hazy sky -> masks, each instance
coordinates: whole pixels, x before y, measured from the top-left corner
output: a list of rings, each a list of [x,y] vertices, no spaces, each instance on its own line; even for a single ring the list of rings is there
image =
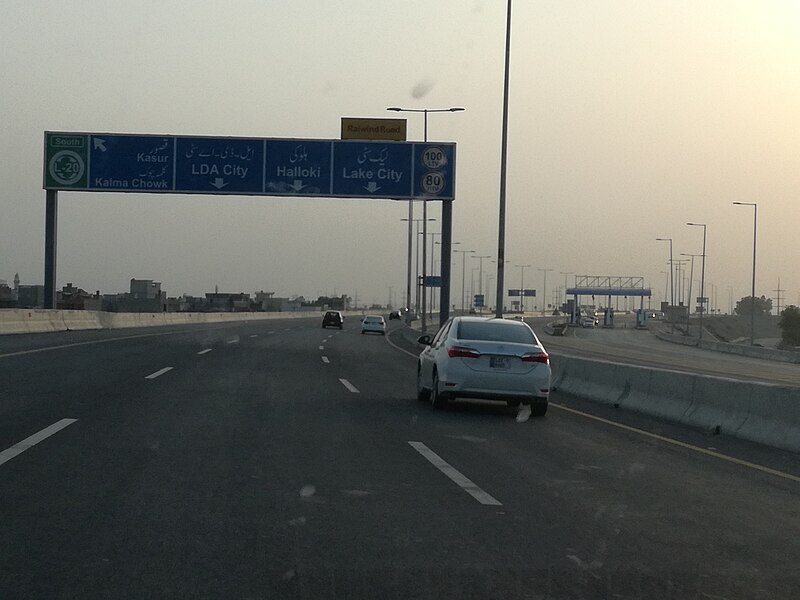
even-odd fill
[[[506,287],[519,287],[520,264],[528,264],[524,286],[542,289],[542,268],[548,268],[548,291],[565,282],[562,273],[644,276],[660,302],[665,290],[668,245],[655,237],[673,237],[675,253],[701,253],[702,229],[684,225],[688,220],[708,224],[706,282],[717,285],[718,305],[727,311],[730,286],[736,299],[749,294],[752,260],[753,209],[731,205],[735,201],[759,203],[757,294],[775,297],[779,277],[785,299],[796,304],[800,293],[800,210],[800,3],[796,0],[516,0],[513,7],[510,93]],[[0,0],[0,128],[4,147],[0,167],[0,278],[10,280],[18,270],[24,283],[41,283],[43,277],[44,205],[42,150],[44,130],[262,137],[338,138],[341,117],[408,117],[409,139],[422,139],[422,115],[387,113],[385,107],[433,108],[464,106],[466,112],[429,115],[429,139],[458,143],[454,239],[484,255],[496,256],[506,0],[276,0],[242,1]],[[169,294],[267,290],[279,295],[357,292],[361,301],[386,303],[391,285],[397,301],[406,281],[406,201],[63,192],[59,194],[58,286],[70,281],[88,290],[126,291],[130,277],[160,280]],[[461,259],[455,255],[453,304],[460,299]],[[467,289],[478,260],[467,260]]]

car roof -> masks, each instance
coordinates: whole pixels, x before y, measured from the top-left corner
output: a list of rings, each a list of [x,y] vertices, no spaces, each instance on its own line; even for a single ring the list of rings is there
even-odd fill
[[[508,326],[523,326],[528,327],[528,325],[523,321],[512,319],[507,319],[492,317],[462,316],[458,316],[453,319],[454,321],[467,322],[494,322],[501,323]]]

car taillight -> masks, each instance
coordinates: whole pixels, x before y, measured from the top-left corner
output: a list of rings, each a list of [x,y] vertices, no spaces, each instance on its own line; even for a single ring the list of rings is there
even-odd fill
[[[456,357],[471,358],[479,358],[481,353],[472,348],[459,346],[452,346],[447,349],[448,356],[452,358]]]
[[[545,352],[533,352],[524,354],[521,358],[523,362],[529,362],[536,363],[549,364],[549,355]]]

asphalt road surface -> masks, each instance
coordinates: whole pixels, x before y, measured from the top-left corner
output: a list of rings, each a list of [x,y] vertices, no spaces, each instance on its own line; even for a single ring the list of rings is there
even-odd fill
[[[527,421],[507,406],[476,401],[458,402],[439,412],[415,399],[415,348],[407,329],[391,321],[389,336],[361,335],[352,317],[343,330],[321,329],[317,319],[142,330],[0,337],[0,598],[417,598],[644,599],[797,598],[800,587],[800,464],[795,455],[598,406],[554,392],[547,417]]]

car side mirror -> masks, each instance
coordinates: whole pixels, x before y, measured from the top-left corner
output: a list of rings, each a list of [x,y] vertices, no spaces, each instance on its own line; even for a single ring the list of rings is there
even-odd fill
[[[418,344],[425,345],[431,345],[431,343],[432,339],[430,335],[424,335],[420,337],[417,339]]]

